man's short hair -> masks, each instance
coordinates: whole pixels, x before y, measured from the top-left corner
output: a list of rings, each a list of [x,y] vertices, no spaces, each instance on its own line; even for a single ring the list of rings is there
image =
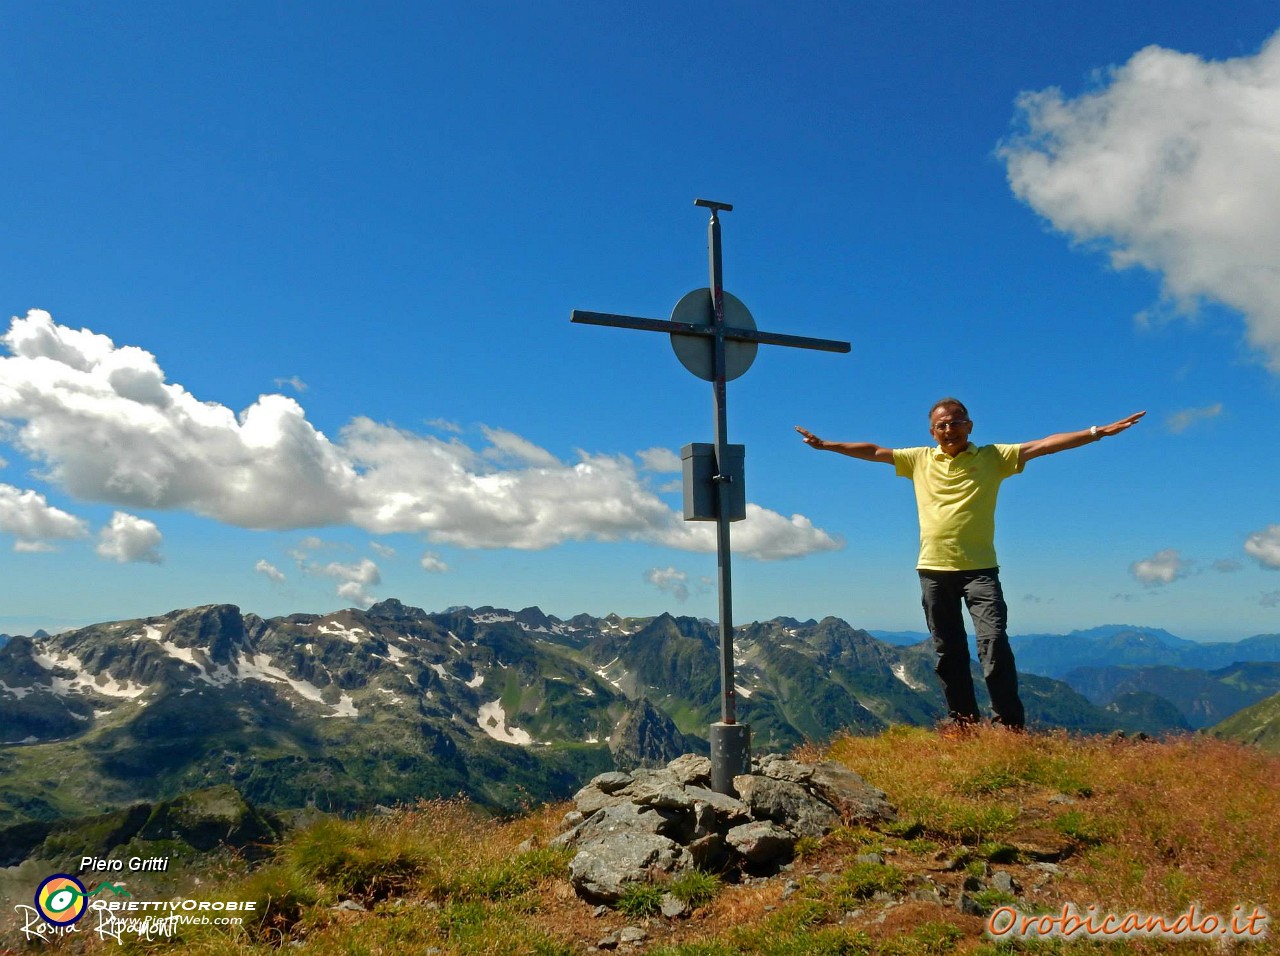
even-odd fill
[[[966,420],[970,417],[966,405],[955,397],[944,397],[935,402],[931,407],[928,414],[931,423],[933,411],[943,407],[953,407],[959,410]]]

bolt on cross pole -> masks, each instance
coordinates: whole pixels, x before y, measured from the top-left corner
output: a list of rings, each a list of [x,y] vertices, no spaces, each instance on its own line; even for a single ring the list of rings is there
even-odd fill
[[[714,445],[691,444],[682,449],[686,520],[712,520],[716,521],[719,588],[721,692],[721,721],[710,725],[712,788],[720,793],[734,794],[733,777],[750,771],[749,726],[737,722],[732,635],[732,607],[730,522],[745,518],[743,446],[727,444],[727,382],[744,374],[754,361],[760,343],[844,353],[850,352],[850,343],[760,331],[745,305],[723,289],[719,212],[732,210],[732,205],[698,198],[694,204],[712,211],[708,229],[709,287],[690,292],[677,303],[670,320],[573,310],[571,322],[669,333],[676,356],[694,375],[713,383],[715,406]]]

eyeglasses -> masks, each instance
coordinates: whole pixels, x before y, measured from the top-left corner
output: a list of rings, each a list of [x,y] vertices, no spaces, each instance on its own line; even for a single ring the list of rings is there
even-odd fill
[[[952,428],[958,428],[966,425],[971,424],[970,420],[939,421],[934,423],[933,427],[939,430],[948,430]]]

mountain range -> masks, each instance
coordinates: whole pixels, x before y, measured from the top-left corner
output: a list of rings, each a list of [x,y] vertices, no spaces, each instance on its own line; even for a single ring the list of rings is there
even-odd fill
[[[280,809],[311,806],[340,811],[459,793],[497,809],[566,796],[599,771],[706,749],[707,726],[720,717],[718,630],[712,622],[686,617],[552,617],[537,609],[454,608],[433,614],[392,599],[362,609],[261,619],[229,605],[213,605],[33,637],[14,636],[0,648],[0,826],[103,812],[135,802],[169,799],[191,790],[230,784],[257,806]],[[782,618],[740,626],[734,635],[738,719],[750,724],[755,751],[781,750],[843,732],[874,733],[894,723],[930,725],[945,715],[928,645],[891,645],[835,617],[819,621]],[[1087,732],[1185,730],[1229,709],[1255,703],[1280,688],[1280,666],[1229,667],[1171,697],[1169,674],[1126,670],[1124,677],[1080,670],[1125,667],[1100,649],[1146,647],[1190,656],[1196,650],[1155,632],[1114,629],[1109,635],[1057,637],[1086,651],[1065,676],[1081,685],[1032,672],[1024,658],[1063,659],[1063,649],[1036,635],[1032,653],[1019,649],[1023,695],[1031,725]],[[1265,654],[1275,636],[1240,643]],[[1175,665],[1142,661],[1147,670]]]

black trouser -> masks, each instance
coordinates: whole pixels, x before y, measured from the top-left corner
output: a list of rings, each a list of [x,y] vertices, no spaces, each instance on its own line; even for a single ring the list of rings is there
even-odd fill
[[[977,639],[979,657],[996,722],[1020,729],[1025,725],[1024,709],[1019,697],[1015,663],[1006,632],[1007,610],[996,568],[969,571],[919,570],[923,606],[931,638],[938,655],[936,668],[951,717],[956,720],[977,721],[979,716],[970,669],[970,656],[961,609],[961,601],[968,608]]]

